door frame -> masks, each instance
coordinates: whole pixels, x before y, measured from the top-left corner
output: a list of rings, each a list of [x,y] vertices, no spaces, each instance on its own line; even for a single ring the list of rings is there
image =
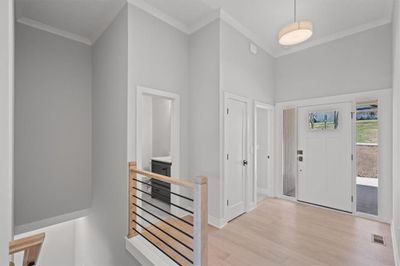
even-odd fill
[[[2,59],[0,73],[1,77],[0,82],[0,98],[2,103],[0,106],[0,125],[1,129],[0,136],[0,168],[2,169],[0,172],[0,208],[2,211],[2,217],[0,220],[0,265],[8,265],[13,258],[9,254],[9,243],[14,237],[14,146],[14,36],[14,0],[7,0],[0,3],[0,10],[2,23],[0,24],[2,41],[0,48],[0,56]]]
[[[227,100],[231,99],[242,102],[246,104],[246,126],[245,147],[246,153],[245,155],[248,162],[248,166],[246,169],[245,174],[245,213],[255,207],[251,204],[251,200],[249,197],[249,191],[250,186],[249,182],[250,172],[251,159],[250,146],[249,135],[250,137],[250,126],[251,102],[249,98],[233,94],[228,92],[224,92],[223,112],[223,153],[222,157],[223,165],[222,186],[223,190],[223,203],[223,211],[224,223],[229,222],[227,215],[227,196],[228,186],[226,174],[227,165],[226,160],[227,149],[226,140],[226,120]]]
[[[165,98],[172,101],[171,112],[171,158],[173,163],[171,167],[171,176],[175,178],[180,178],[180,95],[166,91],[140,86],[139,86],[128,89],[128,97],[127,132],[128,130],[127,139],[127,155],[128,163],[136,160],[138,169],[142,169],[142,132],[141,128],[143,112],[143,96],[147,95]],[[180,193],[182,187],[176,186],[171,186],[171,190],[176,193]],[[181,215],[182,211],[172,207],[172,212],[177,215]],[[172,199],[173,203],[180,204],[180,198]]]
[[[392,217],[392,161],[390,158],[392,155],[392,101],[391,97],[392,93],[392,89],[383,89],[381,90],[367,91],[363,92],[316,98],[289,101],[276,103],[275,108],[275,169],[277,169],[275,183],[276,197],[297,202],[297,196],[292,198],[283,195],[282,187],[283,176],[282,151],[283,137],[282,139],[283,129],[283,110],[289,108],[296,108],[304,106],[321,105],[342,102],[352,102],[354,112],[356,102],[362,101],[368,99],[377,99],[380,107],[380,117],[379,126],[380,130],[379,135],[380,142],[381,147],[379,152],[380,160],[379,168],[380,174],[378,194],[378,208],[379,212],[378,216],[374,216],[365,214],[361,214],[355,211],[356,198],[355,191],[356,176],[354,172],[356,160],[353,160],[353,187],[352,189],[354,198],[353,203],[353,213],[348,215],[358,216],[387,223],[391,223]],[[296,176],[296,191],[298,186]],[[354,154],[355,144],[352,150]],[[353,127],[353,137],[355,136]],[[353,139],[353,145],[356,141]]]
[[[253,150],[254,156],[253,165],[254,181],[253,196],[253,200],[257,205],[258,201],[257,184],[258,180],[257,161],[257,143],[258,139],[257,134],[258,125],[257,118],[257,109],[268,110],[268,138],[267,142],[268,148],[267,147],[270,158],[268,161],[267,184],[268,182],[267,196],[274,197],[274,177],[273,179],[274,171],[274,147],[273,143],[274,135],[273,137],[274,131],[274,112],[275,106],[270,104],[262,103],[263,102],[254,101],[254,123]]]

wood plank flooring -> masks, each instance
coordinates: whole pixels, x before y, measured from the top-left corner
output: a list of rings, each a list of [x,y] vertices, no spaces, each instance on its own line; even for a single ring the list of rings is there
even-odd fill
[[[259,203],[256,209],[232,221],[221,230],[209,225],[209,265],[217,266],[230,265],[250,266],[267,265],[291,265],[295,266],[310,265],[324,265],[357,266],[368,265],[372,266],[387,265],[394,265],[394,260],[389,225],[317,207],[278,199],[267,199]],[[160,241],[147,232],[143,233],[184,266],[190,264]],[[161,238],[192,260],[192,252],[167,236]],[[176,236],[187,245],[191,246],[191,240],[178,233],[167,225],[159,224],[162,229]],[[371,242],[371,234],[384,235],[386,242],[386,246],[375,244]],[[186,231],[191,232],[190,227],[179,221],[172,219],[168,221]],[[158,229],[150,226],[149,230],[156,233],[160,236]],[[191,216],[185,218],[191,221]]]
[[[321,208],[278,199],[266,199],[259,204],[257,209],[238,218],[227,225],[222,229],[210,228],[209,233],[209,265],[317,265],[347,265],[351,266],[366,265],[394,265],[394,260],[389,225]],[[371,243],[371,234],[383,235],[386,240],[386,246]]]

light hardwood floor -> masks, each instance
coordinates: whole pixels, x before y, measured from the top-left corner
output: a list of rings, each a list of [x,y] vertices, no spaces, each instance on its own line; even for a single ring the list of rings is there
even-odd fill
[[[236,219],[220,230],[213,228],[209,228],[209,265],[304,265],[349,265],[353,266],[364,265],[394,265],[394,260],[389,225],[321,208],[278,199],[267,199],[259,203],[256,209]],[[386,246],[371,243],[371,234],[383,235],[386,240]]]
[[[209,226],[208,239],[209,266],[234,265],[247,266],[270,265],[288,265],[299,266],[306,265],[357,266],[368,265],[372,266],[387,265],[394,265],[394,260],[389,225],[318,207],[277,199],[268,199],[261,201],[256,209],[233,220],[222,229]],[[153,232],[163,239],[164,243],[147,232],[142,233],[159,247],[183,265],[191,265],[188,261],[184,259],[165,244],[166,242],[192,261],[192,252],[169,237],[159,233],[157,228],[148,227],[149,231]],[[173,235],[191,248],[191,240],[162,223],[158,223],[159,227]],[[191,234],[191,227],[175,219],[167,219],[170,223]],[[386,242],[386,246],[375,244],[371,242],[371,234],[384,235]],[[186,220],[192,221],[192,217],[187,215]]]

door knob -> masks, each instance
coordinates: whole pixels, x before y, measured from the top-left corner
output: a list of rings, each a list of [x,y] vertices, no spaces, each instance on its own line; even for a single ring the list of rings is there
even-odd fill
[[[248,163],[247,160],[243,160],[243,166],[247,166]]]

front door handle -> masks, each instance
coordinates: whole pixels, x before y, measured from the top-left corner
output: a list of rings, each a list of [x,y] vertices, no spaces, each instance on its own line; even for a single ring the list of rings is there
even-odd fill
[[[243,166],[247,166],[248,165],[248,161],[247,160],[243,160]]]

